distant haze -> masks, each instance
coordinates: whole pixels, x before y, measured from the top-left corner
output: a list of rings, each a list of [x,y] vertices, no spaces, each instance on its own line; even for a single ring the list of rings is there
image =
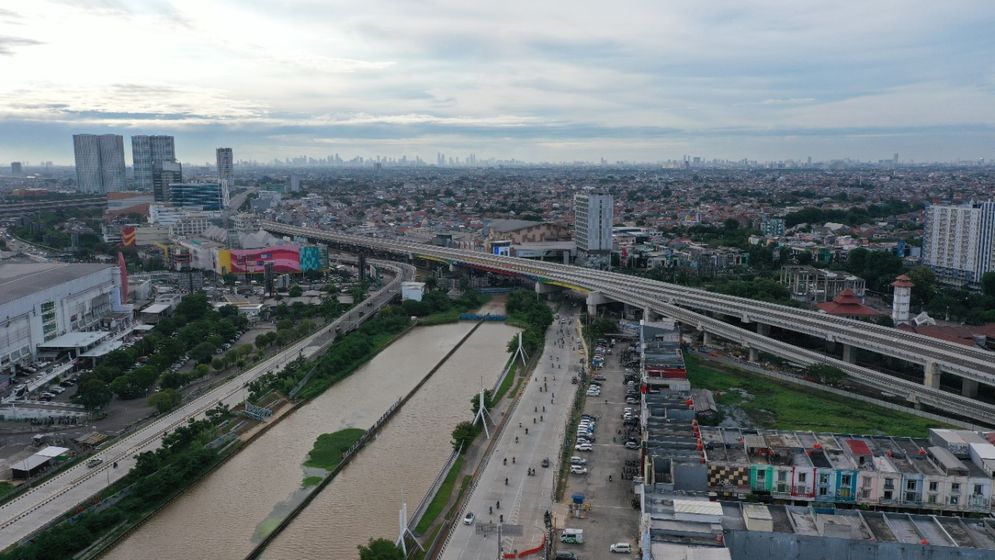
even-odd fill
[[[903,161],[995,158],[995,1],[914,2],[891,0],[828,2],[760,1],[633,1],[295,0],[6,0],[0,4],[0,163],[21,160],[72,163],[72,133],[174,134],[178,159],[197,163],[214,160],[214,147],[232,146],[237,160],[296,156],[415,155],[434,163],[437,152],[534,161],[679,159],[684,155],[732,159],[890,159],[897,151]]]

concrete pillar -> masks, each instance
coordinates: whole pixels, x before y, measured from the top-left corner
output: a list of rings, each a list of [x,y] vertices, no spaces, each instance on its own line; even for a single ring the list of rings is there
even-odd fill
[[[596,292],[589,292],[587,295],[586,300],[588,315],[592,317],[597,316],[597,306],[601,304],[608,303],[608,299],[600,293]]]
[[[756,332],[764,336],[770,336],[770,332],[771,328],[769,324],[767,324],[756,322]]]
[[[940,384],[940,373],[941,373],[939,365],[933,361],[927,361],[924,367],[924,378],[923,383],[926,387],[935,388],[939,388]]]
[[[848,344],[843,344],[842,355],[842,360],[848,363],[856,363],[856,349],[852,345]]]
[[[555,293],[561,290],[561,287],[540,283],[542,282],[536,282],[534,285],[535,292],[538,294],[543,295]]]
[[[979,383],[976,381],[964,378],[962,381],[962,395],[968,397],[972,398],[977,397],[978,393],[978,389]]]
[[[759,358],[759,351],[755,348],[749,348],[749,358],[748,358],[750,362],[757,362]]]
[[[707,331],[703,331],[703,346],[711,346],[712,342],[711,334]]]
[[[643,309],[643,317],[646,321],[650,322],[655,321],[659,319],[659,315],[647,307]]]

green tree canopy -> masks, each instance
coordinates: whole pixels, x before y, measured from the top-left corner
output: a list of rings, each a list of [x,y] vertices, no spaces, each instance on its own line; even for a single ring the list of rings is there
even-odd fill
[[[375,539],[371,538],[367,544],[358,546],[360,560],[404,560],[404,553],[393,542],[383,538]]]

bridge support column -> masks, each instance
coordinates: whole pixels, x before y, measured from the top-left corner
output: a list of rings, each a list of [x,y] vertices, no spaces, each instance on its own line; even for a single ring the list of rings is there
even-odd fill
[[[935,361],[927,361],[924,367],[924,377],[923,384],[927,387],[938,389],[940,385],[940,367]]]
[[[978,396],[978,389],[979,383],[976,381],[964,378],[962,381],[962,395],[973,398]]]
[[[658,320],[660,316],[648,307],[643,309],[643,318],[648,322],[652,322]]]
[[[553,286],[537,282],[535,284],[535,292],[538,294],[543,295],[555,293],[560,292],[561,288],[557,286]]]
[[[756,332],[764,336],[770,336],[770,332],[771,328],[769,324],[766,324],[758,322],[756,324]]]
[[[759,351],[755,348],[749,348],[749,356],[748,358],[749,362],[753,362],[754,363],[758,361],[759,359]]]
[[[702,344],[707,347],[712,345],[712,339],[711,332],[710,334],[707,330],[702,332],[703,336],[703,340]]]
[[[588,315],[595,318],[598,314],[598,305],[606,303],[609,301],[605,296],[598,292],[589,292],[587,295],[586,300]]]
[[[842,355],[842,360],[848,363],[856,363],[856,349],[852,345],[848,344],[843,344]]]

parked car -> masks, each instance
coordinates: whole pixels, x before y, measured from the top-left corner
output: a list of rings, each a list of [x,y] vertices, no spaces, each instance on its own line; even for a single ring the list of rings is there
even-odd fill
[[[627,543],[615,543],[610,546],[610,552],[615,553],[632,553],[632,548],[631,544]]]
[[[636,441],[630,440],[625,443],[625,448],[634,450],[640,448],[640,444]]]
[[[570,464],[573,465],[586,465],[587,461],[587,460],[578,456],[572,456],[570,459]]]
[[[556,552],[555,560],[579,560],[579,557],[575,553],[567,551]]]
[[[578,451],[589,452],[593,451],[593,446],[589,443],[579,443],[575,445],[575,450]]]
[[[475,517],[474,513],[472,512],[468,512],[465,516],[463,520],[464,525],[471,525],[474,523]]]
[[[582,466],[578,466],[574,465],[576,466],[571,466],[570,473],[573,474],[577,474],[581,475],[586,474],[588,473],[588,469],[586,467]]]

